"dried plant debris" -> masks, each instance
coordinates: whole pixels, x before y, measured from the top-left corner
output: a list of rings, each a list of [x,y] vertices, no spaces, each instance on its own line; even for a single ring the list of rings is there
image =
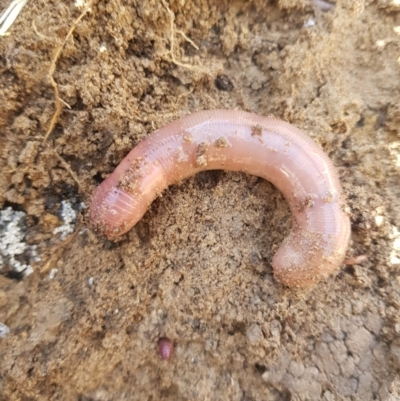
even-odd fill
[[[9,6],[2,14],[0,17],[0,36],[8,35],[7,31],[11,26],[12,25],[27,2],[27,0],[14,0]]]
[[[32,273],[34,268],[28,263],[32,260],[36,262],[40,261],[40,258],[37,253],[36,245],[30,245],[25,242],[26,225],[25,221],[26,217],[25,213],[21,211],[15,211],[10,206],[5,209],[0,211],[0,271],[7,267],[12,272],[26,276]]]
[[[61,208],[60,215],[63,220],[64,224],[61,226],[55,228],[53,232],[55,234],[61,233],[60,239],[63,240],[70,234],[74,232],[77,215],[77,211],[73,209],[72,205],[69,201],[63,200],[61,203]]]

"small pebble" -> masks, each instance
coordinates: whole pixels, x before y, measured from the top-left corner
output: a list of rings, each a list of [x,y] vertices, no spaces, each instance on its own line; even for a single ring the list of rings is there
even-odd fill
[[[0,338],[4,338],[10,331],[9,327],[6,325],[0,322]]]
[[[260,343],[264,338],[262,330],[259,325],[255,324],[252,324],[246,331],[247,340],[248,340],[250,344],[254,345]]]
[[[48,278],[49,278],[49,280],[55,279],[54,278],[55,276],[58,271],[58,269],[56,268],[54,268],[50,270]]]

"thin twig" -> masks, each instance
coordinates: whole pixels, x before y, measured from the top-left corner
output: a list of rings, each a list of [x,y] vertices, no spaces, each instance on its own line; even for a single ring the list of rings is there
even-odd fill
[[[53,149],[53,153],[57,158],[65,169],[71,176],[78,186],[79,190],[81,191],[82,189],[81,184],[78,178],[67,162],[54,150]]]
[[[75,21],[72,25],[65,38],[63,42],[59,47],[56,52],[51,62],[48,75],[51,84],[54,90],[54,94],[56,110],[52,118],[48,129],[42,142],[45,143],[52,132],[61,112],[61,102],[59,97],[59,93],[58,86],[53,77],[55,70],[57,62],[66,43],[71,36],[74,31],[79,23],[87,13],[90,9],[90,3],[88,3],[80,15]]]
[[[27,2],[27,0],[14,0],[9,6],[2,14],[0,17],[0,36],[5,36],[10,34],[7,32],[18,16]]]
[[[176,32],[183,36],[186,41],[192,45],[195,49],[199,50],[199,47],[189,38],[184,33],[184,32],[175,28],[175,15],[172,11],[168,5],[165,0],[161,0],[168,13],[170,16],[170,48],[167,54],[169,54],[172,62],[178,66],[194,71],[197,71],[203,73],[207,73],[208,69],[198,66],[190,64],[183,63],[177,60],[175,56],[175,32]]]

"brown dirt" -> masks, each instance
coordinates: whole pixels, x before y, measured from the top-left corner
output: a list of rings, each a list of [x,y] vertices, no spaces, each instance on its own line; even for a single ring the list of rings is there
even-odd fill
[[[26,243],[36,246],[42,262],[29,261],[36,271],[24,278],[5,267],[0,278],[0,321],[11,329],[0,342],[0,400],[328,400],[400,400],[400,279],[394,244],[400,224],[400,106],[400,35],[393,29],[400,25],[400,8],[391,0],[339,0],[333,10],[324,13],[307,1],[169,0],[170,12],[161,0],[137,1],[95,0],[62,50],[53,75],[62,101],[62,112],[45,145],[43,140],[55,110],[54,91],[48,76],[52,58],[81,12],[71,1],[29,1],[7,36],[0,38],[0,206],[26,212]],[[88,200],[94,187],[109,174],[133,145],[161,125],[191,112],[210,108],[239,108],[265,115],[274,114],[304,129],[326,150],[338,168],[351,211],[353,236],[348,256],[369,255],[361,265],[343,266],[340,272],[309,291],[292,291],[278,284],[273,278],[270,262],[274,251],[290,228],[290,212],[282,196],[268,182],[242,174],[209,171],[170,188],[155,201],[142,221],[116,244],[98,237],[76,220],[75,233],[64,241],[52,231],[62,224],[59,210],[64,199],[75,207]],[[170,362],[160,360],[156,343],[162,335],[175,341],[175,354]],[[53,279],[48,278],[51,268],[59,269]],[[0,0],[3,9],[10,1]],[[316,25],[304,26],[311,19]]]

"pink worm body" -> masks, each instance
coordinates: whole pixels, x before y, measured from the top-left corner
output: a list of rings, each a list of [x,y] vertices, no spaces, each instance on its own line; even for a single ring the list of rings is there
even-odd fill
[[[309,286],[317,282],[337,268],[344,259],[350,235],[350,219],[343,210],[342,190],[335,169],[327,155],[304,133],[290,124],[272,117],[264,117],[242,111],[228,110],[213,110],[195,113],[173,122],[157,130],[136,146],[124,159],[110,176],[95,190],[91,202],[89,216],[93,228],[111,239],[115,239],[132,228],[142,217],[153,200],[167,187],[201,171],[219,169],[243,172],[261,177],[271,182],[282,192],[290,207],[294,218],[292,230],[274,256],[272,262],[275,277],[281,282],[291,287]]]
[[[163,359],[168,361],[172,358],[174,351],[174,345],[173,341],[166,337],[163,337],[159,339],[158,343],[158,347],[159,353],[162,358]]]

